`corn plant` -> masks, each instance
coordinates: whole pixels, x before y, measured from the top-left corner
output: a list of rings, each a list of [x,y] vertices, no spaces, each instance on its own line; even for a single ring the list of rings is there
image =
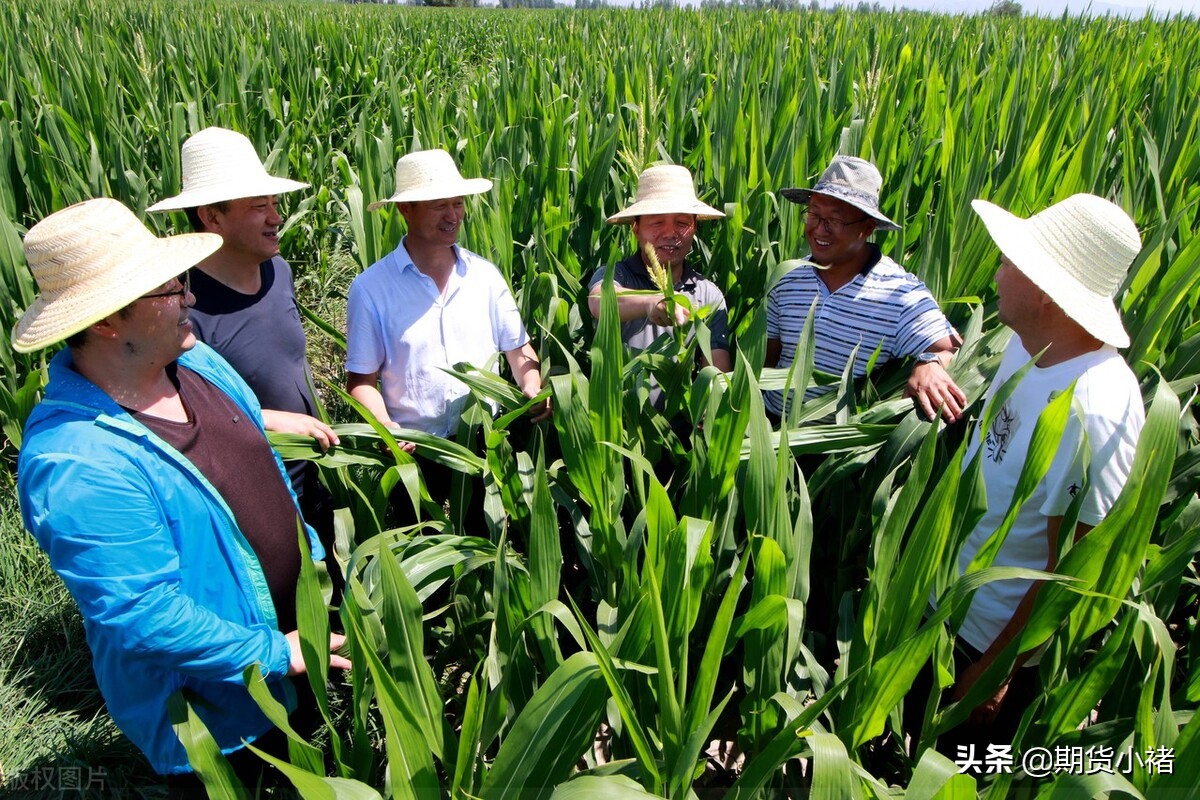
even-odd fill
[[[314,458],[337,501],[338,553],[350,581],[340,615],[356,670],[327,690],[327,617],[315,574],[299,585],[302,642],[326,729],[311,743],[294,736],[285,775],[308,797],[686,797],[710,790],[731,796],[983,796],[1185,792],[1200,781],[1195,554],[1200,547],[1200,455],[1194,405],[1200,370],[1200,277],[1196,21],[1189,19],[1020,19],[833,11],[772,14],[741,10],[460,11],[205,0],[184,14],[156,0],[52,1],[36,5],[0,2],[6,65],[0,88],[0,404],[6,460],[20,447],[20,427],[45,381],[42,357],[13,357],[4,338],[36,292],[20,255],[20,232],[55,209],[95,195],[115,196],[138,210],[180,188],[179,144],[212,123],[246,132],[272,171],[313,185],[296,196],[280,238],[306,300],[336,313],[352,276],[389,252],[404,231],[395,209],[365,210],[392,192],[396,159],[411,149],[445,147],[466,174],[492,177],[493,191],[471,201],[461,243],[500,265],[543,359],[554,421],[531,427],[520,418],[531,402],[484,364],[454,367],[478,401],[465,426],[477,441],[450,442],[382,428],[340,391],[336,369],[320,383],[344,443],[326,455],[296,437],[274,437],[286,458]],[[963,577],[952,570],[978,504],[965,443],[990,412],[978,403],[1008,335],[993,316],[995,251],[968,205],[981,196],[1026,215],[1079,190],[1107,196],[1131,211],[1145,243],[1117,299],[1133,340],[1127,354],[1150,408],[1132,480],[1109,520],[1062,554],[1019,646],[1044,643],[1042,696],[1028,710],[1015,746],[1175,747],[1175,773],[1030,778],[964,775],[931,745],[970,705],[929,705],[908,690],[925,663],[948,685],[955,623],[980,584],[1030,574],[990,566],[986,555]],[[870,157],[885,175],[882,209],[904,225],[878,243],[928,284],[966,340],[950,371],[973,401],[970,424],[942,428],[918,419],[900,393],[909,364],[874,367],[865,380],[814,371],[807,332],[791,370],[764,370],[766,291],[806,252],[798,209],[776,194],[784,186],[810,186],[836,152]],[[693,368],[707,340],[702,318],[638,354],[622,348],[610,280],[596,320],[586,307],[586,276],[622,256],[624,229],[606,224],[643,168],[661,160],[689,167],[703,197],[728,215],[701,228],[694,264],[726,292],[733,332],[734,371]],[[424,490],[422,466],[447,464],[486,492],[486,529],[468,530]],[[178,729],[213,793],[237,793],[182,697]],[[313,337],[337,354],[344,345],[337,321],[309,313]],[[761,390],[791,391],[782,425],[773,430],[762,410]],[[412,504],[419,526],[392,529],[387,506]],[[1056,405],[1040,423],[1052,449],[1064,410]],[[902,732],[903,709],[917,703],[922,727]],[[147,220],[160,232],[185,229],[178,215]],[[712,745],[742,760],[718,770]],[[1044,451],[1025,465],[1031,477],[1046,469]],[[999,684],[1005,658],[976,692]],[[654,384],[667,400],[660,410],[648,402]],[[283,717],[252,682],[268,716]]]

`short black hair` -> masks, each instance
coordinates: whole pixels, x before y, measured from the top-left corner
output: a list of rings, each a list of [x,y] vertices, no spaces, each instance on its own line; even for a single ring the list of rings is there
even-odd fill
[[[185,213],[194,232],[208,232],[200,218],[198,212],[198,207],[194,207],[184,209]],[[214,208],[223,213],[229,210],[230,201],[219,201],[206,205]]]
[[[66,346],[71,349],[76,351],[82,349],[86,343],[86,327],[85,329],[77,332],[68,337],[65,341]]]

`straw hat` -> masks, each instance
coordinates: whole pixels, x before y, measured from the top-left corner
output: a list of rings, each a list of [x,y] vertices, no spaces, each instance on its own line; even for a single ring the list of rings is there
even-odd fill
[[[879,211],[879,200],[882,181],[879,171],[872,163],[857,157],[839,155],[834,157],[816,185],[810,189],[796,188],[785,188],[780,192],[786,199],[803,204],[809,203],[813,194],[819,194],[843,201],[876,220],[876,230],[899,231],[900,226]]]
[[[674,165],[662,165],[648,168],[641,173],[634,202],[628,207],[608,218],[607,223],[630,223],[639,216],[655,214],[691,214],[701,221],[726,217],[723,212],[700,201],[696,196],[692,174],[686,167]]]
[[[1097,339],[1116,347],[1126,347],[1131,343],[1113,299],[1142,246],[1140,235],[1134,222],[1120,207],[1102,198],[1088,194],[1076,194],[1024,220],[991,203],[976,199],[971,204],[999,249],[1013,264],[1072,319]]]
[[[308,184],[268,175],[248,137],[234,131],[217,127],[209,127],[197,133],[184,142],[181,149],[183,192],[150,206],[147,211],[154,212],[188,209],[241,198],[277,195],[305,188]]]
[[[485,178],[464,179],[449,153],[444,150],[428,150],[409,153],[399,159],[396,166],[396,191],[390,198],[369,204],[368,210],[373,211],[389,203],[417,202],[453,198],[483,193],[491,189],[493,182]]]
[[[221,247],[222,238],[214,233],[184,234],[160,239],[154,235],[120,202],[107,198],[86,201],[58,211],[30,228],[23,242],[27,263],[41,292],[15,325],[12,339],[14,351],[30,352],[61,341],[112,314],[201,261]]]

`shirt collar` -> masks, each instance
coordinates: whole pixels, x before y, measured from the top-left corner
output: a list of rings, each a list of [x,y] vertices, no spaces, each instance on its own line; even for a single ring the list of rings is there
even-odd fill
[[[882,259],[882,252],[880,248],[876,243],[867,243],[869,251],[869,256],[866,263],[856,277],[865,277],[869,275],[876,265],[878,265]],[[811,251],[805,259],[811,261],[812,257]]]
[[[401,271],[412,271],[422,274],[413,261],[405,245],[407,236],[405,236],[393,252],[392,258]],[[455,254],[455,272],[460,276],[465,275],[467,264],[464,256],[465,252],[456,242],[452,247]]]

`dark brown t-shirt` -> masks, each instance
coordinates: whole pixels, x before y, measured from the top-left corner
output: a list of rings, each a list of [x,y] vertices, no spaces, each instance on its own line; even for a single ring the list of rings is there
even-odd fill
[[[273,600],[280,630],[285,633],[296,629],[295,597],[301,556],[298,540],[298,512],[275,461],[273,452],[260,430],[229,397],[192,371],[172,365],[173,377],[189,419],[185,424],[131,411],[136,419],[185,456],[217,490],[233,513],[236,523],[259,559]]]

